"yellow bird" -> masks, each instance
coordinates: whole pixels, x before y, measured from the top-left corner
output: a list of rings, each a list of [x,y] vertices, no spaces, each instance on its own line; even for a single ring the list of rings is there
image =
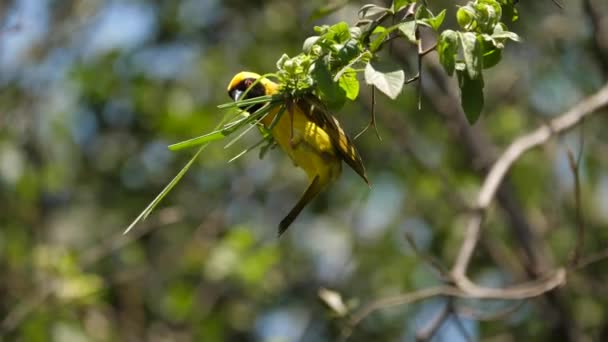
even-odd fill
[[[315,98],[311,96],[306,98],[287,99],[285,105],[287,110],[274,126],[271,133],[274,139],[287,154],[297,166],[301,167],[307,173],[310,183],[301,198],[279,225],[279,236],[285,231],[308,203],[341,174],[342,159],[370,185],[361,157],[356,148],[340,126],[338,120],[326,111],[322,104]],[[279,85],[274,82],[255,73],[249,72],[241,72],[233,77],[227,88],[229,96],[235,101],[242,100],[244,93],[246,99],[267,95],[273,95],[279,93]],[[279,111],[281,106],[276,106],[259,122],[268,129]],[[265,104],[257,104],[248,110],[252,113]]]

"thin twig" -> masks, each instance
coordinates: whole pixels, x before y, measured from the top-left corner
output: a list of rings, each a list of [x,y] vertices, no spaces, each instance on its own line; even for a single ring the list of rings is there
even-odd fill
[[[435,258],[431,255],[425,253],[420,250],[417,245],[414,238],[410,232],[405,232],[405,236],[406,240],[416,255],[420,258],[441,276],[442,280],[446,281],[450,279],[450,274],[448,269],[443,265]]]
[[[449,304],[446,304],[426,326],[418,331],[417,330],[416,337],[416,341],[420,342],[427,341],[431,340],[436,333],[441,327],[449,317],[451,313]]]
[[[408,84],[418,80],[420,78],[420,74],[419,71],[416,75],[409,79],[404,82],[404,84]]]
[[[372,313],[380,309],[409,304],[423,300],[439,296],[464,296],[465,294],[460,290],[452,286],[446,286],[439,286],[426,288],[412,292],[391,297],[383,298],[372,302],[361,309],[352,317],[350,322],[353,327],[359,324],[364,319]]]
[[[415,35],[417,40],[418,50],[417,62],[418,74],[419,76],[417,82],[417,104],[418,110],[421,110],[422,94],[422,61],[423,57],[422,52],[423,52],[422,45],[422,40],[420,37],[420,31],[418,25],[415,30]]]
[[[455,324],[465,341],[469,342],[473,341],[473,339],[470,335],[463,323],[458,315],[452,314],[451,317],[453,317]]]
[[[575,268],[578,270],[586,267],[594,263],[600,262],[601,261],[608,260],[608,249],[606,249],[599,252],[590,255],[581,259],[578,263]]]
[[[580,150],[578,158],[575,158],[571,150],[568,148],[567,153],[569,161],[569,165],[573,175],[574,181],[574,191],[575,207],[577,226],[578,226],[575,246],[570,258],[569,265],[573,266],[577,265],[584,249],[585,227],[582,211],[580,179],[580,157],[582,153]],[[583,134],[581,131],[581,138]],[[581,139],[581,145],[582,143],[582,137]]]
[[[465,307],[462,305],[455,309],[458,315],[474,320],[479,321],[495,321],[504,319],[516,312],[521,308],[526,301],[522,301],[515,302],[515,304],[495,312],[485,313],[476,311],[470,307]]]
[[[383,140],[379,134],[376,122],[376,107],[375,92],[375,88],[373,85],[371,88],[371,118],[366,127],[355,136],[354,139],[355,140],[357,139],[371,127],[373,127],[375,131],[378,140],[381,141]]]
[[[552,0],[553,3],[561,9],[563,10],[563,5],[557,0]]]

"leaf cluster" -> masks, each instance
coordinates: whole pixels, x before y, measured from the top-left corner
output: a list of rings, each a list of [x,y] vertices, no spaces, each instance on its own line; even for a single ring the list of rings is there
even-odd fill
[[[440,61],[447,73],[451,76],[456,72],[461,90],[461,101],[469,122],[474,123],[480,115],[483,107],[483,69],[488,69],[499,63],[507,40],[520,41],[516,33],[508,31],[507,26],[501,21],[504,13],[508,13],[511,21],[517,20],[518,16],[514,0],[475,0],[468,3],[457,10],[456,17],[460,30],[446,30],[441,33],[438,42],[437,49]]]

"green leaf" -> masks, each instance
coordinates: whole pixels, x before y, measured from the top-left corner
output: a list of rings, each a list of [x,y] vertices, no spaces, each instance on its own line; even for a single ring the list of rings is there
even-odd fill
[[[516,33],[508,31],[502,31],[498,32],[494,32],[491,37],[495,39],[509,39],[518,42],[520,41],[520,38]],[[498,24],[497,27],[499,26]]]
[[[390,33],[391,31],[382,26],[377,26],[379,27],[376,27],[372,34],[375,35],[373,40],[370,44],[369,46],[369,50],[373,53],[377,51]]]
[[[201,146],[197,152],[193,156],[189,161],[180,171],[165,187],[154,199],[138,216],[125,230],[122,234],[127,234],[135,225],[141,221],[146,219],[149,215],[162,200],[173,188],[181,179],[189,169],[200,154],[209,144],[204,144],[206,145]]]
[[[282,69],[285,62],[290,59],[288,55],[286,54],[284,54],[277,60],[276,65],[277,69],[281,70]],[[312,38],[311,36],[309,39]],[[303,43],[306,44],[306,43],[307,42]]]
[[[463,51],[463,55],[466,66],[466,69],[470,79],[476,79],[481,76],[482,66],[483,50],[481,37],[471,32],[459,32],[460,40],[462,45]]]
[[[431,28],[435,31],[438,31],[445,18],[446,11],[444,8],[438,15],[434,16],[431,12],[427,10],[430,15],[428,18],[417,20],[418,23],[427,26]]]
[[[354,26],[356,27],[351,27],[349,28],[352,39],[358,39],[361,37],[362,31],[360,27],[358,27]]]
[[[320,36],[312,36],[310,37],[309,37],[304,41],[302,50],[306,53],[309,53],[312,47],[320,38]],[[279,62],[277,62],[277,68],[280,69]],[[282,56],[286,56],[285,54]],[[282,59],[278,60],[281,61],[281,60]]]
[[[474,29],[475,17],[475,10],[471,6],[467,5],[459,8],[456,15],[457,21],[459,25],[463,30],[468,31]]]
[[[412,20],[413,21],[407,21],[400,24],[399,24],[398,28],[401,33],[412,43],[414,43],[417,41],[415,32],[416,26],[416,22]]]
[[[452,76],[454,72],[456,62],[455,58],[458,51],[458,33],[452,30],[446,30],[441,33],[438,41],[437,50],[439,57],[440,62],[448,74],[448,75]]]
[[[483,68],[485,69],[490,68],[494,66],[500,62],[502,54],[502,50],[497,48],[493,48],[493,49],[486,50],[486,51],[483,56]]]
[[[367,4],[363,6],[359,10],[358,14],[360,19],[370,18],[390,11],[390,9],[378,6],[374,4]]]
[[[191,147],[196,146],[214,141],[223,139],[226,135],[222,130],[218,130],[207,134],[180,142],[167,146],[172,151],[176,151]]]
[[[339,64],[343,65],[348,63],[354,58],[359,55],[360,51],[358,41],[354,39],[349,39],[337,52],[336,56],[339,61]]]
[[[390,33],[396,30],[400,30],[403,23],[399,23],[394,25],[387,28],[382,26],[377,26],[371,34],[374,35],[374,39],[369,46],[369,51],[373,53],[379,50],[384,42],[385,42]],[[415,42],[415,37],[414,40]]]
[[[398,13],[398,12],[413,2],[415,2],[411,0],[394,0],[392,4],[391,9],[394,14]]]
[[[351,37],[349,26],[346,22],[343,21],[331,26],[323,36],[323,38],[329,41],[336,43],[344,43],[350,39]]]
[[[345,72],[352,69],[352,66],[358,62],[363,60],[369,57],[370,54],[369,51],[362,51],[357,57],[353,59],[345,66],[336,73],[333,80],[335,82],[339,81],[343,74]]]
[[[397,65],[389,63],[373,63],[371,62],[367,64],[364,72],[366,83],[372,85],[392,99],[396,99],[402,90],[405,80],[405,73]]]
[[[517,8],[512,4],[503,4],[502,7],[503,16],[504,18],[508,18],[513,22],[517,21],[519,17]]]
[[[501,43],[499,43],[490,36],[486,34],[482,34],[483,39],[482,43],[484,52],[482,62],[484,70],[485,69],[491,68],[500,62],[502,55],[502,48],[505,46]]]
[[[270,136],[271,138],[272,134],[271,132],[278,123],[287,108],[286,105],[281,105],[280,109],[276,115],[273,119],[269,127],[267,128],[264,126],[260,126],[262,135],[266,137]]]
[[[458,72],[459,84],[461,91],[461,104],[469,123],[474,124],[478,119],[481,113],[484,104],[483,91],[484,83],[482,78],[470,79],[467,72]]]
[[[329,29],[329,25],[323,25],[319,26],[315,26],[314,25],[313,30],[320,35],[324,35]]]
[[[502,10],[500,4],[494,0],[477,0],[474,6],[476,13],[476,19],[479,29],[480,33],[490,33],[499,22],[502,15]]]
[[[356,76],[356,72],[353,68],[348,68],[342,75],[339,79],[339,85],[345,92],[347,98],[354,101],[357,97],[359,92],[360,85],[358,80]]]
[[[314,68],[311,74],[316,84],[317,95],[321,101],[325,103],[331,110],[336,110],[342,107],[346,99],[346,92],[339,86],[338,82],[334,82],[328,66],[324,60],[317,60],[314,65]]]

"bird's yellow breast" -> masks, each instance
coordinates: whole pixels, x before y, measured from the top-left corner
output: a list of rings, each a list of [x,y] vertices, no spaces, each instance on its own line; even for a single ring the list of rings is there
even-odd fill
[[[341,171],[341,160],[337,153],[327,132],[322,128],[308,118],[297,105],[294,105],[290,114],[286,109],[272,131],[272,135],[279,145],[289,156],[295,164],[303,169],[311,180],[316,176],[319,176],[322,185],[338,177]],[[279,111],[277,107],[261,121],[268,128]]]

